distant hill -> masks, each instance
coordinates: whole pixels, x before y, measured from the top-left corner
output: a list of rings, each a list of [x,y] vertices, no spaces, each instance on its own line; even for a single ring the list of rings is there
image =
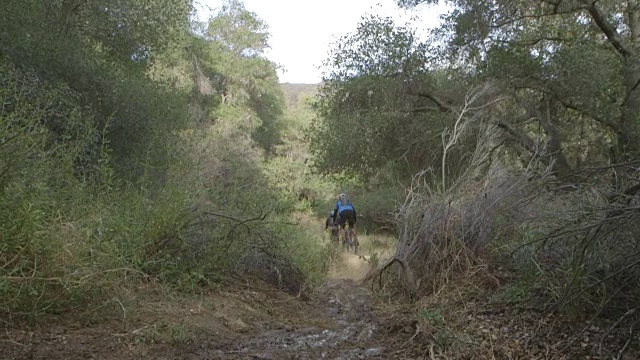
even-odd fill
[[[315,95],[320,84],[311,84],[289,83],[281,83],[281,85],[285,95],[285,100],[288,107],[294,107],[299,105],[301,99],[314,96]]]

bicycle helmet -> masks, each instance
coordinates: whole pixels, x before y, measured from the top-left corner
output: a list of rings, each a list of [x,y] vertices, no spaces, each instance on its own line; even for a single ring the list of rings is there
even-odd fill
[[[345,193],[341,193],[339,196],[339,198],[346,198],[346,194]]]

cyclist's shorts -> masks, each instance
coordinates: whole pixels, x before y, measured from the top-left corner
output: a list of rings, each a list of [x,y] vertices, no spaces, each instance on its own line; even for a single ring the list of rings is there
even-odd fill
[[[343,210],[339,215],[338,223],[343,229],[345,226],[345,224],[349,224],[350,229],[354,227],[355,225],[355,214],[353,210]]]

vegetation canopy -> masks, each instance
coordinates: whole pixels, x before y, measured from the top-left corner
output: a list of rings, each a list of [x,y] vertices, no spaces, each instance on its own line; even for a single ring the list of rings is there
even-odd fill
[[[167,291],[188,292],[238,276],[256,276],[298,296],[323,278],[330,253],[302,227],[288,221],[298,205],[272,178],[271,164],[281,160],[275,149],[283,144],[290,123],[285,120],[284,93],[278,81],[275,64],[263,56],[269,37],[267,24],[238,1],[226,1],[204,25],[193,21],[193,4],[188,0],[120,1],[6,1],[0,7],[0,146],[0,298],[0,311],[7,320],[36,319],[74,309],[80,312],[134,304],[133,290],[142,284],[159,286]]]

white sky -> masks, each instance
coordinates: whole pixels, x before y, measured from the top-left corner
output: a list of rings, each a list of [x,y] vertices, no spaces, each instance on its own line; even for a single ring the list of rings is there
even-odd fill
[[[255,13],[268,24],[271,36],[270,43],[271,48],[265,53],[266,57],[283,67],[285,71],[279,71],[280,82],[305,83],[318,83],[321,79],[321,72],[318,68],[326,58],[332,42],[339,36],[354,31],[362,15],[369,13],[393,17],[398,24],[413,23],[418,31],[433,27],[438,24],[438,15],[444,11],[444,6],[420,8],[416,11],[408,12],[397,7],[394,0],[326,0],[320,1],[298,0],[243,0],[246,9]],[[222,0],[198,0],[198,16],[202,21],[214,13],[211,9],[219,8]],[[412,17],[417,19],[411,21]]]

